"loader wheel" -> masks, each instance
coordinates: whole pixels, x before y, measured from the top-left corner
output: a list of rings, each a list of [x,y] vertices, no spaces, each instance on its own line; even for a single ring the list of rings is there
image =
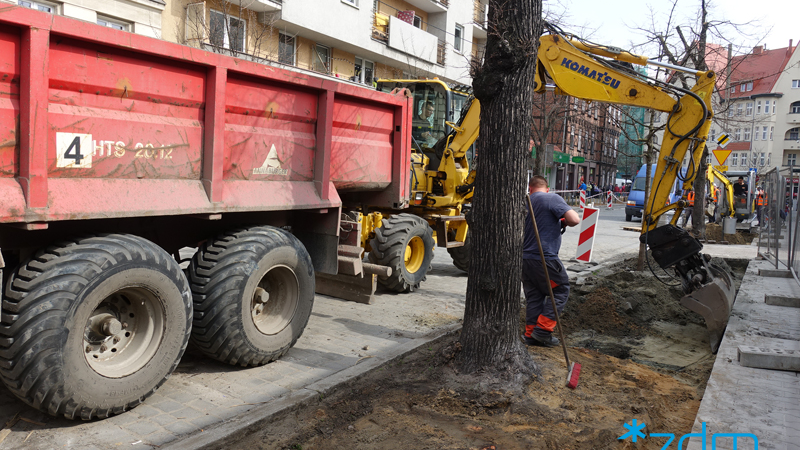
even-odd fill
[[[471,255],[471,234],[468,230],[463,246],[450,248],[447,250],[451,257],[452,257],[454,266],[467,273],[469,268]]]
[[[314,300],[315,284],[314,270],[309,254],[297,238],[285,231],[270,226],[257,226],[223,234],[205,244],[195,255],[189,268],[195,313],[191,341],[205,354],[220,361],[234,365],[253,366],[265,364],[279,358],[291,348],[302,334],[309,319]]]
[[[371,250],[368,257],[370,262],[392,268],[392,274],[387,277],[379,276],[378,280],[380,284],[390,290],[398,292],[410,292],[416,290],[425,279],[430,267],[433,255],[434,242],[431,229],[427,222],[417,216],[409,214],[400,214],[383,219],[381,227],[375,230],[375,237],[370,242]]]
[[[9,280],[2,308],[3,320],[0,324],[0,377],[9,390],[31,406],[55,416],[87,420],[119,414],[140,404],[165,382],[177,365],[187,345],[192,317],[190,287],[177,262],[165,251],[151,242],[133,235],[112,234],[83,238],[46,248],[14,271]]]

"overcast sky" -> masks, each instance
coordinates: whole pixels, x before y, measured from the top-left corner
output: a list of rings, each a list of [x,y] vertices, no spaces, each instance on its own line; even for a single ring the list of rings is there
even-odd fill
[[[631,43],[643,43],[643,35],[632,29],[638,27],[652,29],[651,23],[654,16],[656,25],[664,28],[673,1],[666,0],[546,0],[543,8],[563,13],[566,8],[565,23],[572,24],[576,27],[564,30],[581,35],[594,31],[590,39],[596,43],[618,46],[626,49],[631,48]],[[746,28],[754,37],[737,36],[730,32],[735,43],[740,43],[749,51],[753,46],[766,43],[768,49],[786,48],[792,38],[796,46],[800,37],[800,26],[796,26],[800,14],[800,6],[793,0],[707,0],[709,6],[709,19],[713,21],[725,20],[737,23],[756,21],[760,25]],[[673,22],[685,30],[697,22],[700,0],[678,0]],[[711,38],[711,42],[722,44],[717,38]],[[582,31],[579,26],[586,26],[590,29]],[[734,54],[741,53],[734,48]],[[769,34],[764,36],[770,28]]]

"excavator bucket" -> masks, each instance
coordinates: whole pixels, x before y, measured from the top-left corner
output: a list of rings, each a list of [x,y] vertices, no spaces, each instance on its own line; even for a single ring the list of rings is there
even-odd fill
[[[733,281],[728,272],[713,264],[709,264],[709,269],[714,279],[700,288],[681,298],[680,303],[687,308],[701,315],[705,320],[709,335],[710,346],[713,353],[717,352],[727,325],[735,298],[735,291]]]

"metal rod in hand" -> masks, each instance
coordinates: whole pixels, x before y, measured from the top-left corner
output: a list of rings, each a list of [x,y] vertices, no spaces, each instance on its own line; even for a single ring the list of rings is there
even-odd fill
[[[552,288],[552,285],[550,280],[549,273],[546,263],[542,245],[530,197],[530,195],[526,194],[527,202],[532,221],[533,227],[535,233],[541,259],[546,279],[546,281],[556,318],[557,326],[563,349],[566,362],[568,369],[570,366],[570,362],[567,351],[564,336],[556,303]]]

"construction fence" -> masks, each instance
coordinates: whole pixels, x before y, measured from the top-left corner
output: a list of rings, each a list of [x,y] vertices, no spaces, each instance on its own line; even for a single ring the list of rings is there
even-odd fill
[[[798,223],[800,223],[800,210],[798,210],[798,175],[794,166],[775,168],[759,177],[759,186],[763,188],[763,194],[754,195],[755,206],[759,229],[759,255],[774,264],[776,269],[790,270],[796,282],[800,285],[800,262],[797,255],[798,243]]]

